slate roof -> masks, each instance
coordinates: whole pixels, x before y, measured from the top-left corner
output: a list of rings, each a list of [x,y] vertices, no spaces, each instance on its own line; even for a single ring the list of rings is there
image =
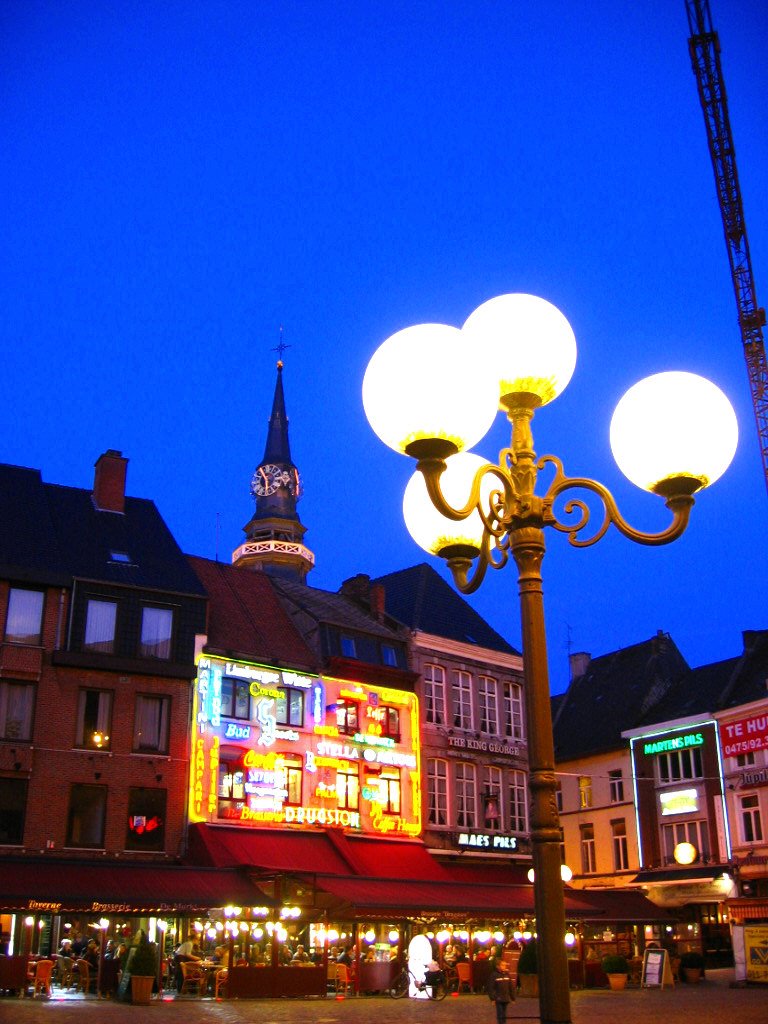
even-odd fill
[[[556,760],[560,761],[620,748],[626,745],[621,732],[635,727],[648,717],[656,717],[655,709],[671,687],[690,674],[689,666],[669,636],[660,632],[654,638],[590,660],[585,673],[573,679],[565,693],[553,701],[553,726]]]
[[[385,587],[387,612],[411,629],[509,654],[520,654],[478,614],[467,601],[428,564],[421,564],[380,577],[371,582]]]
[[[323,590],[280,577],[271,579],[278,594],[283,598],[284,603],[292,615],[304,614],[319,624],[326,624],[356,632],[365,633],[387,640],[395,639],[400,642],[404,639],[396,630],[384,622],[380,622],[355,601],[340,593]]]
[[[124,514],[96,509],[89,490],[44,483],[39,470],[0,464],[0,574],[5,578],[21,582],[67,586],[76,578],[86,579],[203,597],[204,591],[153,502],[149,500],[126,497]],[[123,563],[110,558],[115,551],[127,554],[131,562]]]
[[[687,664],[669,636],[660,632],[650,640],[589,661],[586,673],[572,680],[566,692],[552,699],[552,707],[556,757],[558,761],[621,748],[627,744],[621,735],[622,731],[708,714],[756,701],[768,695],[768,630],[743,632],[743,650],[740,656],[692,669]]]
[[[750,703],[768,696],[768,630],[758,631],[743,631],[743,650],[740,656],[696,668],[679,681],[638,725],[669,721],[703,713],[711,713]]]
[[[276,594],[271,577],[264,573],[250,571],[199,557],[189,556],[189,563],[204,587],[209,599],[208,636],[206,648],[210,653],[220,652],[230,656],[315,673],[319,671],[317,659],[292,622]]]

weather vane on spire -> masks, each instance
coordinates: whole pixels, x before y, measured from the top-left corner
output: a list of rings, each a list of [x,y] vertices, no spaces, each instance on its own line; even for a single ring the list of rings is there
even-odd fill
[[[271,350],[278,352],[278,367],[282,369],[283,363],[283,354],[284,350],[292,346],[284,344],[283,335],[283,326],[281,323],[279,330],[279,336],[280,338],[278,346],[277,346]]]

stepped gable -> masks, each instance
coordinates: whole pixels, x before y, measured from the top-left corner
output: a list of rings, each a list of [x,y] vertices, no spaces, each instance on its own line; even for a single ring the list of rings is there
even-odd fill
[[[600,657],[590,659],[583,674],[574,678],[565,693],[557,697],[553,705],[555,750],[556,760],[561,761],[617,749],[623,747],[622,732],[641,724],[646,714],[659,721],[656,709],[670,688],[690,673],[689,667],[669,636],[660,632],[651,639]]]
[[[188,556],[189,563],[204,587],[209,599],[208,630],[206,651],[294,668],[315,674],[320,670],[317,659],[289,617],[275,592],[272,579],[264,573],[248,573],[229,565],[194,556]]]
[[[463,597],[428,564],[421,564],[385,575],[371,582],[385,587],[387,612],[409,628],[460,642],[514,655],[521,654],[487,623]]]

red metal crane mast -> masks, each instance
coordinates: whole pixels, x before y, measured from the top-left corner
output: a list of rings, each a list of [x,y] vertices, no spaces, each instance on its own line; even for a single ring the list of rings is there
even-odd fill
[[[712,26],[708,0],[686,0],[690,36],[688,44],[704,117],[738,312],[738,320],[746,361],[766,484],[768,488],[768,372],[762,329],[766,323],[766,313],[757,303],[736,162],[721,64],[719,39]]]

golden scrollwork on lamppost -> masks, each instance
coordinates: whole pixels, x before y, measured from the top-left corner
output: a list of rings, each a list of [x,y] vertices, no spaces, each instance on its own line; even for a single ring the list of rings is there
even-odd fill
[[[559,457],[535,454],[532,429],[533,414],[563,391],[575,370],[576,346],[572,329],[563,314],[544,299],[516,293],[491,299],[473,312],[461,329],[443,324],[423,324],[403,329],[385,341],[371,358],[363,383],[363,403],[372,428],[388,446],[417,460],[417,470],[406,487],[402,510],[413,538],[430,553],[445,558],[458,589],[469,594],[479,587],[488,568],[502,569],[512,557],[518,569],[528,745],[534,887],[539,953],[540,1019],[547,1024],[566,1024],[571,1020],[566,952],[564,901],[541,572],[546,527],[566,534],[572,546],[585,548],[597,542],[613,524],[628,539],[648,546],[668,543],[680,536],[687,526],[695,493],[714,482],[727,468],[735,450],[738,432],[734,411],[718,387],[691,373],[669,372],[650,377],[631,388],[617,406],[611,424],[611,446],[618,465],[630,480],[663,499],[672,516],[668,526],[656,534],[637,530],[624,519],[607,487],[589,478],[567,477]],[[498,410],[503,410],[511,424],[511,442],[492,464],[468,450],[487,433]],[[543,470],[549,482],[541,495],[535,491]]]

